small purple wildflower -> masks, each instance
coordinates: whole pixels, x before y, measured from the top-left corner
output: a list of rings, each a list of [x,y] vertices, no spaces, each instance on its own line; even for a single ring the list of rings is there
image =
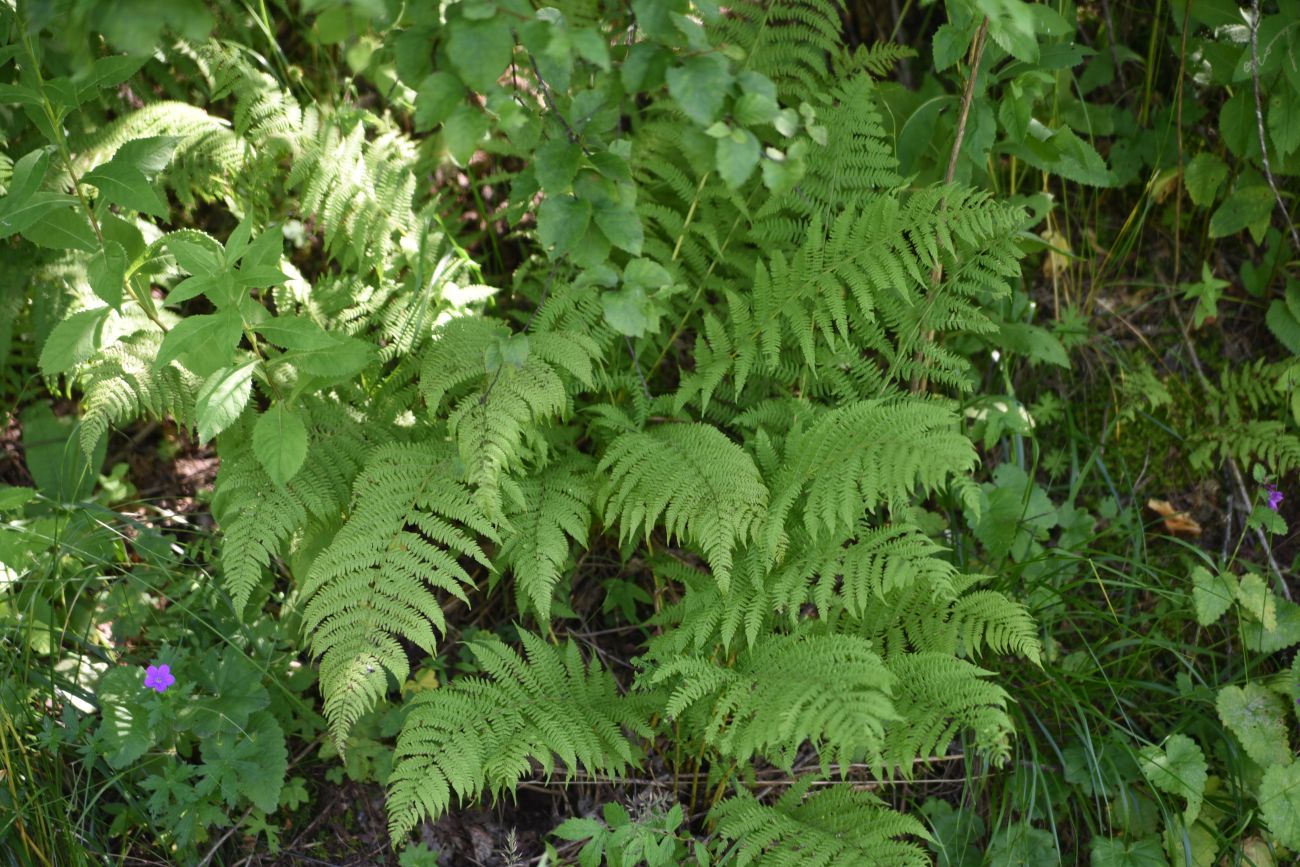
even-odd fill
[[[169,664],[151,665],[147,667],[144,685],[148,688],[153,689],[159,693],[163,692],[175,682],[175,677],[171,674]]]
[[[1265,487],[1267,492],[1267,506],[1270,510],[1277,512],[1278,508],[1284,497],[1280,490],[1270,483],[1266,483]]]

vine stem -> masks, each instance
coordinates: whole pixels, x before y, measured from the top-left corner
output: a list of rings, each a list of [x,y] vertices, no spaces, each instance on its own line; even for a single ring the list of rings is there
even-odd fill
[[[1261,149],[1261,160],[1264,174],[1273,193],[1277,206],[1281,212],[1289,230],[1295,249],[1300,253],[1300,233],[1292,220],[1281,194],[1271,169],[1266,138],[1261,93],[1258,52],[1258,31],[1262,12],[1259,0],[1252,0],[1252,19],[1250,29],[1251,75],[1258,138]]]

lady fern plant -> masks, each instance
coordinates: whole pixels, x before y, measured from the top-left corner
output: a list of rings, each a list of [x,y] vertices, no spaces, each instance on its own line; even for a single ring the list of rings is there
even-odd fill
[[[319,668],[324,709],[337,745],[425,659],[446,655],[462,608],[482,605],[498,583],[509,589],[521,649],[494,635],[467,644],[479,670],[410,701],[389,781],[390,830],[395,841],[456,804],[503,792],[534,773],[620,775],[654,754],[688,756],[710,782],[716,846],[746,863],[919,863],[921,826],[870,797],[835,788],[809,797],[806,782],[769,804],[743,784],[756,761],[827,779],[865,765],[873,778],[903,776],[962,736],[995,761],[1009,755],[1008,697],[985,667],[1003,653],[1038,658],[1034,624],[1019,604],[959,571],[917,520],[917,506],[932,498],[978,506],[974,451],[955,409],[975,382],[952,337],[995,329],[984,312],[1018,275],[1020,210],[958,185],[915,188],[900,176],[874,85],[900,51],[847,52],[832,0],[745,2],[724,11],[709,3],[577,0],[536,8],[523,0],[468,0],[384,22],[383,41],[358,81],[388,84],[364,101],[309,100],[236,43],[187,41],[161,50],[187,75],[188,97],[120,112],[102,88],[155,74],[139,60],[113,55],[55,76],[67,61],[11,10],[6,93],[26,110],[5,133],[13,168],[0,209],[5,234],[53,251],[33,258],[33,270],[63,268],[67,315],[43,337],[42,371],[82,394],[88,455],[113,426],[165,415],[215,443],[221,463],[214,499],[225,584],[238,610],[280,599]],[[632,677],[623,679],[571,635],[570,596],[594,580],[579,552],[617,552],[621,578],[654,589],[655,613]],[[486,159],[510,199],[491,220],[507,220],[518,263],[495,289],[447,219],[449,192],[426,181],[437,164],[479,174]],[[222,238],[195,228],[200,204],[230,215]],[[308,258],[285,253],[297,224],[310,227]]]

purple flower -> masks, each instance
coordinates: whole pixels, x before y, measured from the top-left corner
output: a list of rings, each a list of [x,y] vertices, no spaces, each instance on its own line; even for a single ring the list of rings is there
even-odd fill
[[[154,689],[159,693],[163,692],[175,682],[175,677],[171,674],[169,664],[151,665],[147,667],[144,684],[147,688]]]
[[[1266,484],[1265,487],[1267,491],[1267,507],[1276,513],[1280,504],[1284,498],[1281,491],[1271,484]]]

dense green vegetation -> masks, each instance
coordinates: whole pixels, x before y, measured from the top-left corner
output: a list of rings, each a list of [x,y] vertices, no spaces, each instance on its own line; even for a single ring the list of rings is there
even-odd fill
[[[890,4],[829,0],[553,0],[24,2],[0,5],[0,389],[0,863],[65,867],[96,864],[699,865],[1276,865],[1299,857],[1300,609],[1291,594],[1300,554],[1287,525],[1300,494],[1300,2],[1172,0],[1143,5],[975,0]]]

